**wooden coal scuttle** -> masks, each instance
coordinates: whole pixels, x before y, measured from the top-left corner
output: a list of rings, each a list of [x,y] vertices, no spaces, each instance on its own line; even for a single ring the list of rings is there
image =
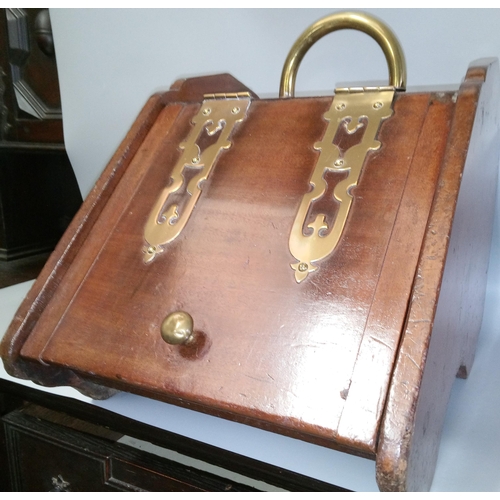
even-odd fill
[[[151,97],[98,181],[15,316],[1,347],[7,372],[43,385],[70,385],[95,398],[107,398],[117,390],[136,393],[376,460],[378,484],[382,490],[421,490],[430,488],[446,406],[454,377],[468,375],[482,318],[497,180],[498,152],[498,62],[492,59],[472,62],[458,92],[405,92],[405,62],[396,38],[382,22],[360,13],[339,13],[318,21],[299,38],[285,63],[279,99],[261,99],[227,73],[176,82],[169,91]],[[328,32],[345,28],[361,29],[377,40],[387,58],[390,76],[389,86],[336,89],[335,96],[295,98],[293,88],[298,65],[311,44]]]

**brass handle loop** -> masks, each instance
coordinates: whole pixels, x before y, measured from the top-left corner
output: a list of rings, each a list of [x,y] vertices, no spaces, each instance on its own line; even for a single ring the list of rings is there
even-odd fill
[[[399,90],[406,90],[406,64],[403,51],[400,44],[392,30],[380,20],[368,14],[359,12],[339,12],[321,19],[305,30],[292,47],[288,55],[283,68],[280,85],[280,98],[289,98],[294,97],[296,75],[300,64],[305,54],[314,43],[327,34],[342,29],[355,29],[363,32],[375,39],[382,49],[386,58],[389,69],[389,85]]]

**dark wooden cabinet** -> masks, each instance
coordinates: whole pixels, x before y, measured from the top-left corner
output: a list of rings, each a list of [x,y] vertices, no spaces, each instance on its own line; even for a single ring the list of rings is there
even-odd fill
[[[57,68],[48,9],[13,9],[0,9],[0,288],[36,277],[47,258],[80,206],[82,199],[73,170],[64,146],[61,107]]]
[[[0,475],[0,491],[173,491],[327,491],[346,491],[335,486],[161,430],[81,402],[31,389],[0,379],[0,397],[3,429],[0,435],[0,467],[4,473]],[[138,440],[160,452],[154,454],[126,444]]]
[[[15,491],[250,491],[254,489],[201,471],[137,450],[117,442],[123,435],[100,426],[96,426],[36,405],[27,405],[3,416],[12,485]]]

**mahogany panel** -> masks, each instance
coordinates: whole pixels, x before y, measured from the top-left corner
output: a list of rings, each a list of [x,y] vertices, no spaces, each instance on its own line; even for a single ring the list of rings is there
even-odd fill
[[[22,357],[92,375],[103,383],[214,413],[333,446],[350,447],[357,453],[370,456],[375,452],[373,441],[358,443],[337,436],[338,423],[344,407],[352,373],[381,272],[429,100],[427,95],[402,95],[398,100],[383,148],[366,164],[341,245],[314,277],[299,285],[294,280],[288,248],[289,230],[318,154],[311,146],[322,137],[326,124],[321,117],[331,104],[331,98],[272,101],[253,100],[247,119],[233,133],[233,146],[220,157],[211,178],[205,182],[202,197],[181,236],[150,265],[143,264],[143,227],[156,197],[168,181],[179,154],[178,146],[187,134],[199,105],[169,104],[158,117],[64,278],[21,351]],[[200,342],[192,349],[166,345],[158,334],[162,319],[179,308],[193,315]],[[360,427],[377,428],[380,411],[375,408]],[[402,324],[406,309],[405,299],[394,305],[392,312]],[[414,269],[408,268],[404,280],[409,294]],[[392,343],[398,343],[399,331],[393,331]],[[420,247],[412,249],[415,259]]]

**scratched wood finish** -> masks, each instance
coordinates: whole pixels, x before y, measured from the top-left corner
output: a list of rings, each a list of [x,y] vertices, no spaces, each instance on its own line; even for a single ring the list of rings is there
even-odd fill
[[[390,410],[393,398],[402,397],[394,388],[394,364],[401,364],[400,342],[411,342],[405,330],[409,302],[415,294],[415,275],[429,237],[428,221],[439,209],[452,214],[458,186],[437,209],[435,200],[449,153],[458,147],[453,131],[464,121],[452,93],[399,94],[396,100],[394,116],[383,124],[379,134],[383,147],[371,154],[356,189],[353,208],[339,247],[299,286],[294,280],[288,245],[289,230],[318,154],[312,147],[327,127],[321,117],[331,104],[331,97],[272,101],[253,99],[247,119],[234,130],[231,148],[221,154],[185,230],[150,265],[143,264],[142,228],[179,155],[178,145],[186,137],[204,92],[232,92],[248,90],[228,74],[176,82],[170,92],[153,97],[144,109],[19,310],[3,342],[2,353],[8,372],[47,385],[70,384],[95,397],[107,397],[116,389],[134,392],[371,458],[377,458],[378,479],[382,489],[398,488],[385,472],[403,467],[405,456],[392,451]],[[161,339],[158,326],[167,314],[182,308],[194,317],[196,341],[192,347],[167,346]],[[420,372],[411,373],[410,383],[418,384]],[[472,105],[468,119],[470,133],[475,109]],[[470,346],[464,349],[464,364],[469,358]],[[404,488],[416,488],[410,480]],[[458,148],[464,157],[467,147]]]
[[[449,139],[436,194],[419,261],[406,325],[397,358],[382,426],[377,454],[377,481],[382,490],[416,491],[429,489],[432,481],[442,427],[453,381],[456,375],[464,377],[470,371],[477,338],[481,325],[492,233],[499,154],[498,92],[499,72],[497,60],[479,60],[471,65],[458,94]]]
[[[84,201],[81,208],[76,215],[18,310],[0,345],[0,351],[5,366],[11,375],[22,378],[29,378],[42,385],[50,386],[68,384],[97,399],[108,397],[117,392],[104,386],[94,384],[88,380],[82,381],[81,377],[67,369],[62,371],[58,368],[30,362],[19,357],[21,347],[32,331],[45,308],[73,262],[90,231],[138,150],[160,112],[170,101],[202,101],[204,92],[242,92],[250,90],[228,74],[224,74],[199,78],[193,78],[186,81],[180,80],[174,83],[171,92],[152,95],[103,172],[93,189]]]
[[[269,427],[280,426],[288,433],[321,442],[334,440],[348,394],[350,381],[369,313],[373,310],[379,280],[420,131],[429,105],[428,95],[401,96],[387,134],[391,139],[366,167],[343,243],[315,276],[298,286],[294,281],[288,246],[289,229],[318,154],[311,146],[325,131],[322,116],[331,104],[331,98],[252,102],[249,116],[233,135],[233,147],[221,156],[211,178],[204,185],[204,196],[179,239],[149,265],[142,263],[143,229],[153,201],[167,182],[179,154],[177,146],[186,136],[200,104],[171,104],[162,111],[82,247],[76,260],[44,311],[33,334],[21,349],[22,357],[64,367],[71,358],[71,368],[83,374],[97,373],[116,387],[140,386],[168,401],[182,400],[212,412],[231,415]],[[189,311],[199,332],[200,343],[190,350],[165,344],[158,333],[161,322],[168,313],[180,309]],[[374,408],[362,424],[376,430],[381,408]],[[407,297],[393,305],[392,314],[404,320]],[[375,440],[355,447],[356,452],[373,456]],[[410,290],[414,268],[399,276],[406,281],[406,297]],[[403,129],[403,125],[415,131],[409,140],[405,134],[393,134],[393,129]],[[295,138],[292,144],[280,145],[283,136]],[[412,248],[415,262],[420,248],[418,243]],[[341,446],[352,447],[351,441],[338,439]],[[421,218],[426,221],[431,200]],[[89,311],[103,311],[89,319]],[[396,344],[400,329],[394,330]],[[104,364],[101,353],[107,352]]]

